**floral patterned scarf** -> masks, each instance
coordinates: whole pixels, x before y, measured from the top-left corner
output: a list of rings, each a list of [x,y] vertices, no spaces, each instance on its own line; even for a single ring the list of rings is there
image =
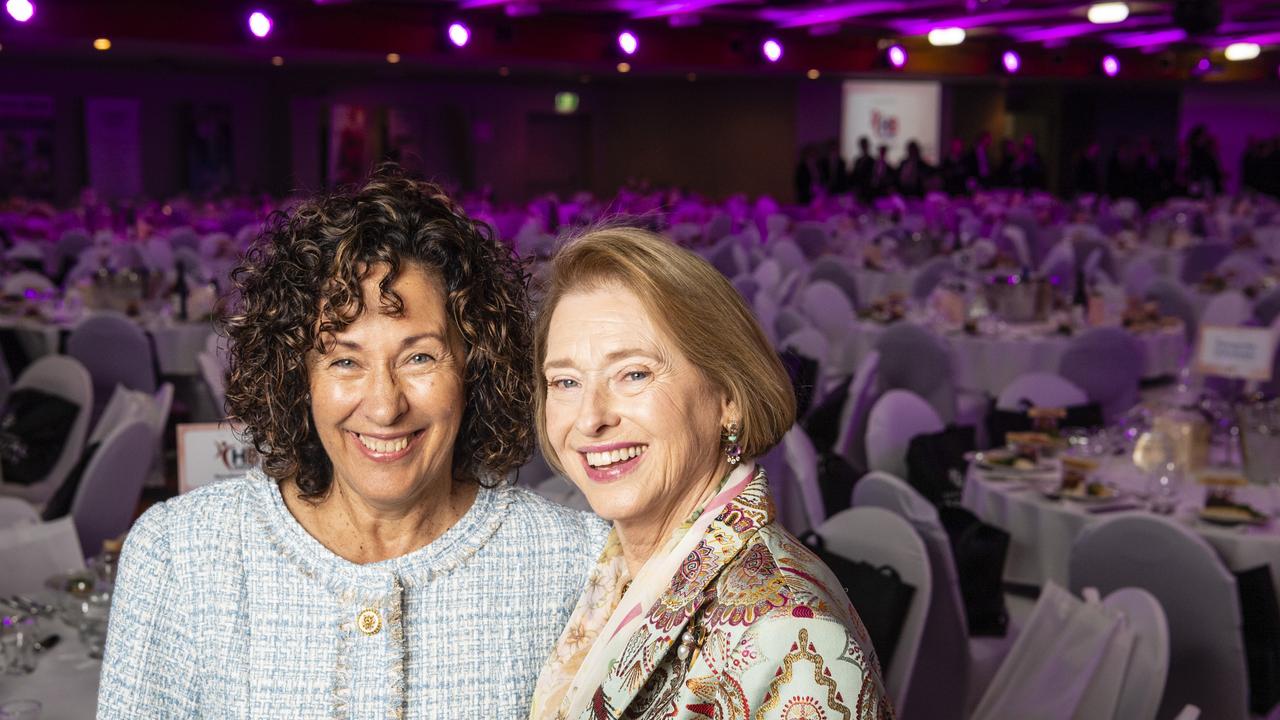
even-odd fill
[[[603,681],[624,649],[630,636],[645,620],[647,610],[669,586],[683,559],[688,556],[723,507],[743,491],[755,473],[754,463],[746,462],[733,470],[712,497],[702,504],[670,538],[641,568],[634,579],[630,578],[615,528],[609,535],[604,549],[588,578],[587,585],[552,653],[544,665],[536,685],[530,716],[532,720],[563,720],[577,717],[586,709],[595,690]]]

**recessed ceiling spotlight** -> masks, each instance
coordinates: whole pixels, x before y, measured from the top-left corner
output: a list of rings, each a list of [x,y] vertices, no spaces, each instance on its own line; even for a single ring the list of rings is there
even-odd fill
[[[249,15],[248,24],[249,28],[253,35],[259,38],[264,38],[271,32],[273,25],[272,19],[267,14],[260,10],[256,10]]]
[[[393,52],[386,54],[386,61],[391,64],[396,64],[400,62],[401,58],[400,54]]]
[[[448,27],[447,32],[450,42],[457,47],[464,47],[469,41],[471,33],[466,25],[460,22],[453,22]]]
[[[625,30],[618,34],[617,41],[618,45],[622,52],[627,55],[632,55],[638,50],[638,40],[635,34]]]
[[[1087,17],[1090,22],[1096,24],[1113,24],[1125,21],[1129,15],[1129,8],[1125,2],[1105,2],[1091,5],[1087,12]]]
[[[1113,55],[1107,55],[1102,58],[1101,67],[1104,73],[1109,77],[1115,77],[1120,72],[1120,64],[1117,58]]]
[[[277,55],[271,58],[271,62],[273,66],[279,67],[284,64],[284,57]]]
[[[8,13],[14,20],[24,23],[28,21],[33,17],[35,10],[34,4],[28,0],[8,0],[5,7]]]
[[[1013,74],[1017,73],[1020,69],[1021,63],[1020,57],[1016,51],[1008,50],[1002,54],[1002,64],[1006,72]]]
[[[954,27],[949,27],[945,28],[936,28],[929,31],[928,36],[928,40],[931,45],[942,47],[959,45],[964,41],[966,34],[964,28]]]
[[[891,66],[897,69],[901,69],[907,63],[908,57],[906,50],[901,46],[896,44],[889,47],[886,55]]]
[[[112,46],[110,39],[103,37],[94,39],[93,44],[94,49],[101,51],[108,51]]]
[[[770,62],[776,62],[783,56],[783,49],[782,45],[778,40],[770,38],[764,41],[761,46],[761,50],[765,58]]]
[[[619,62],[616,67],[617,71],[620,73],[626,73],[630,72],[631,68],[630,64],[626,62]]]
[[[1239,42],[1228,45],[1225,50],[1225,58],[1229,61],[1245,61],[1254,59],[1258,57],[1260,53],[1260,47],[1257,43],[1247,42]]]
[[[807,70],[806,76],[811,80],[816,80],[820,78],[821,74],[819,70],[815,68]]]

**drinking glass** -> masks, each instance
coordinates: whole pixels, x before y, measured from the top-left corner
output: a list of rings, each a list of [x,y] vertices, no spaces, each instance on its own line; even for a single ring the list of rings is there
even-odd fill
[[[68,620],[78,631],[81,642],[86,646],[90,658],[101,660],[105,646],[111,597],[109,593],[94,593],[74,602],[68,609]]]
[[[36,667],[36,649],[37,636],[34,622],[26,618],[15,616],[5,616],[0,631],[0,662],[6,674],[15,675],[23,675],[33,673]]]
[[[24,699],[19,699],[0,703],[0,720],[39,720],[43,706],[38,700]]]

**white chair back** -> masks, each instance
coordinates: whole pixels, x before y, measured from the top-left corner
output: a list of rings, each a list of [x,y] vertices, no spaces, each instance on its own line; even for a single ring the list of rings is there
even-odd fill
[[[1144,257],[1137,257],[1127,263],[1122,272],[1122,282],[1127,298],[1143,298],[1152,283],[1158,279],[1159,275],[1151,259]]]
[[[800,293],[800,309],[809,320],[832,342],[849,333],[855,320],[855,313],[852,302],[842,289],[830,281],[819,280],[808,284]]]
[[[873,350],[866,355],[860,363],[849,386],[846,401],[842,409],[837,437],[832,449],[837,454],[845,458],[853,468],[861,472],[867,470],[866,434],[869,415],[876,398],[879,361],[880,357],[878,352]]]
[[[804,429],[794,424],[784,437],[782,443],[787,466],[790,471],[790,479],[794,484],[799,493],[805,518],[807,522],[804,530],[819,526],[827,517],[818,478],[818,462],[817,451]],[[789,528],[795,534],[800,532]]]
[[[854,507],[840,512],[828,519],[816,531],[829,551],[850,559],[893,568],[904,582],[915,588],[885,680],[886,688],[894,705],[900,707],[909,693],[919,655],[922,637],[932,595],[933,576],[924,542],[906,520],[884,509],[875,507]],[[937,678],[925,678],[931,684]]]
[[[866,450],[869,469],[883,471],[899,477],[907,476],[906,455],[911,439],[918,435],[939,432],[945,427],[941,418],[933,408],[919,396],[904,390],[891,390],[883,395],[872,408],[869,415],[866,437]]]
[[[1243,325],[1250,320],[1252,313],[1252,304],[1240,290],[1228,290],[1215,295],[1206,306],[1200,317],[1200,326],[1228,326],[1232,327]]]
[[[39,522],[40,516],[32,505],[26,501],[18,498],[8,497],[0,497],[0,529],[6,528],[13,525]]]
[[[89,425],[93,402],[93,389],[89,374],[82,364],[69,356],[51,355],[39,359],[25,369],[14,384],[14,389],[31,388],[54,394],[78,405],[79,409],[60,456],[44,479],[28,485],[0,483],[0,495],[19,497],[34,504],[41,504],[47,501],[62,483],[81,455]]]
[[[85,469],[71,506],[70,514],[75,524],[82,548],[96,555],[104,540],[117,537],[126,532],[133,521],[156,446],[153,431],[146,421],[138,419],[116,428],[104,439]]]
[[[1157,599],[1144,589],[1130,587],[1114,591],[1104,599],[1103,604],[1120,612],[1134,633],[1135,641],[1116,709],[1115,718],[1127,720],[1155,720],[1165,686],[1170,654],[1170,641],[1167,619]]]
[[[98,404],[94,417],[98,417],[117,384],[152,394],[158,389],[151,344],[146,334],[134,321],[120,313],[105,312],[90,316],[78,323],[67,338],[67,354],[81,362],[91,375]]]
[[[933,720],[960,720],[964,715],[964,699],[968,689],[970,670],[969,641],[966,618],[950,541],[934,506],[900,478],[881,472],[870,472],[855,484],[852,500],[853,507],[879,507],[894,513],[908,522],[924,541],[932,572],[932,597],[923,632],[916,672],[918,676],[931,678],[927,684],[916,683],[898,708],[900,717],[929,718]]]
[[[797,273],[806,273],[808,269],[808,262],[800,248],[792,241],[785,239],[776,239],[769,244],[770,255],[777,260],[782,269],[784,274]]]
[[[1189,703],[1213,710],[1215,719],[1242,720],[1248,717],[1248,689],[1236,581],[1208,542],[1179,524],[1160,517],[1140,515],[1115,517],[1084,530],[1071,550],[1069,575],[1071,588],[1095,587],[1104,593],[1126,587],[1140,587],[1153,595],[1166,613],[1170,639],[1170,670],[1158,716],[1169,717]]]
[[[1023,401],[1029,401],[1034,407],[1067,407],[1085,404],[1088,400],[1085,392],[1065,378],[1053,373],[1031,372],[1019,376],[1003,389],[997,399],[996,409],[1016,411],[1023,409]]]
[[[25,295],[28,290],[43,294],[53,293],[56,288],[50,279],[34,271],[20,271],[8,275],[3,282],[3,294],[8,295]]]
[[[226,375],[226,371],[220,362],[214,356],[207,352],[200,352],[197,356],[197,364],[200,371],[201,378],[208,389],[215,413],[220,417],[225,413]]]
[[[74,525],[69,517],[47,523],[23,523],[0,529],[0,566],[5,570],[0,575],[0,596],[41,592],[45,590],[44,583],[48,577],[60,572],[83,569],[84,559]]]

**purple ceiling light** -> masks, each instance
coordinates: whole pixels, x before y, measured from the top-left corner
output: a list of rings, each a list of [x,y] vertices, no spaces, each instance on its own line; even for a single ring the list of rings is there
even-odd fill
[[[638,50],[638,40],[635,34],[629,31],[623,31],[618,36],[617,40],[620,50],[627,55],[632,55]]]
[[[28,22],[35,13],[35,7],[30,0],[8,0],[6,3],[6,9],[9,15],[15,20],[22,23]]]
[[[1212,63],[1208,57],[1203,57],[1198,60],[1196,67],[1196,73],[1202,75],[1208,73],[1212,68]]]
[[[1109,77],[1115,77],[1120,72],[1120,64],[1117,58],[1113,55],[1105,55],[1101,62],[1101,67],[1104,73]]]
[[[777,62],[781,57],[783,53],[783,48],[781,44],[778,40],[770,38],[764,41],[761,46],[762,52],[766,59],[770,62]]]
[[[255,10],[248,16],[248,26],[253,35],[259,38],[264,38],[271,32],[273,25],[272,19],[264,12],[260,10]]]
[[[1016,51],[1008,50],[1002,54],[1002,64],[1006,72],[1013,74],[1017,73],[1020,69],[1021,63],[1020,57]]]
[[[466,25],[460,22],[453,22],[448,26],[447,33],[449,39],[452,44],[459,48],[463,47],[469,42],[470,36],[470,32]]]
[[[887,53],[887,57],[891,66],[897,69],[904,67],[907,61],[908,57],[906,50],[901,46],[895,44],[888,49]]]

